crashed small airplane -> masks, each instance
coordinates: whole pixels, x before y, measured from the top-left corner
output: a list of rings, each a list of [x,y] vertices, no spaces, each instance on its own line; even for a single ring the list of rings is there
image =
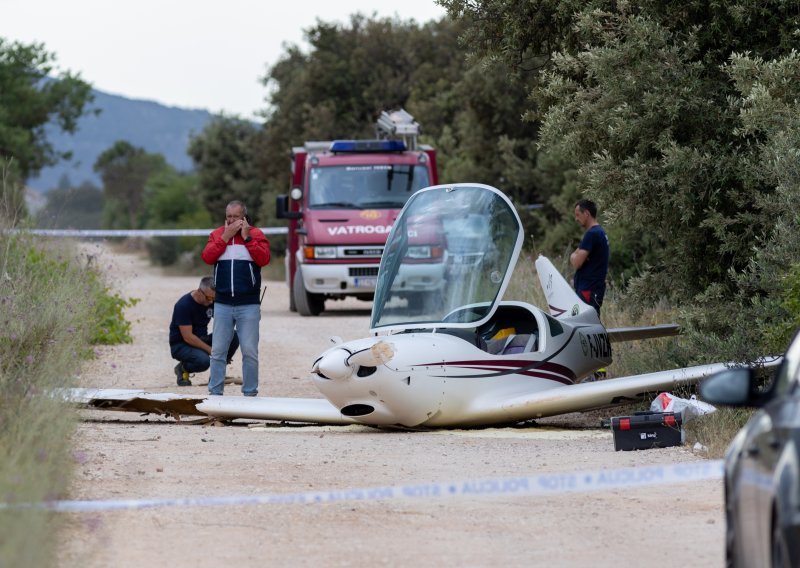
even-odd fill
[[[371,337],[345,342],[334,338],[334,345],[312,362],[311,378],[326,399],[184,395],[113,389],[75,389],[69,398],[90,407],[174,415],[199,415],[226,419],[245,418],[304,423],[357,424],[410,427],[455,427],[509,424],[554,415],[607,407],[635,400],[652,393],[695,382],[730,365],[720,363],[589,382],[584,379],[612,362],[612,346],[615,342],[675,335],[679,328],[671,324],[631,328],[605,329],[595,309],[583,302],[549,260],[541,255],[535,264],[548,305],[547,312],[527,303],[502,300],[522,247],[524,229],[510,200],[496,188],[479,184],[458,184],[427,187],[410,197],[393,226],[380,264],[370,326]]]

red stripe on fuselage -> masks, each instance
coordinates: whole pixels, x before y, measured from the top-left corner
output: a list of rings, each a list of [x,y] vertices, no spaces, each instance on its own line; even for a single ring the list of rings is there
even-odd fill
[[[482,368],[488,365],[499,367],[510,367],[521,369],[520,374],[529,371],[546,371],[567,378],[572,382],[576,379],[574,372],[569,368],[559,364],[545,361],[538,361],[511,359],[502,358],[504,359],[491,359],[442,362],[429,363],[415,366],[454,366],[475,367]]]
[[[495,367],[475,366],[460,366],[458,368],[479,370],[496,372],[498,376],[513,374],[523,375],[528,377],[541,378],[567,385],[574,384],[574,381],[560,374],[552,374],[541,371],[532,370],[520,371],[510,369],[503,371],[498,371]],[[487,377],[476,377],[462,376],[456,377],[448,376],[448,378],[489,378]]]

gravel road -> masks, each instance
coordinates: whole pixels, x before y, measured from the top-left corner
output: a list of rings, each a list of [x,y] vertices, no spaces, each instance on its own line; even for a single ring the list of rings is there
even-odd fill
[[[517,496],[497,491],[487,495],[401,499],[343,499],[337,502],[210,506],[199,505],[70,514],[58,561],[63,567],[228,566],[522,566],[605,567],[662,565],[723,566],[724,530],[722,481],[708,480],[680,484],[539,496]],[[352,497],[354,489],[589,471],[699,461],[687,448],[672,448],[633,452],[615,452],[610,431],[587,426],[586,417],[576,414],[518,428],[409,432],[357,427],[290,426],[254,421],[237,421],[229,425],[178,423],[170,418],[123,413],[83,410],[74,443],[78,464],[71,499],[94,500],[203,498],[330,491]],[[169,276],[137,256],[90,245],[122,295],[143,300],[127,312],[133,323],[133,344],[99,348],[99,357],[83,366],[81,386],[177,392],[167,341],[171,309],[178,297],[196,287],[199,278]],[[307,377],[313,358],[327,347],[330,335],[352,340],[368,333],[369,304],[353,300],[336,304],[317,318],[303,318],[288,311],[288,292],[284,284],[270,281],[262,309],[260,354],[261,396],[321,397]],[[181,392],[204,393],[209,374],[201,373]],[[229,375],[241,378],[241,359],[237,353]],[[226,396],[240,396],[239,385],[226,385]]]

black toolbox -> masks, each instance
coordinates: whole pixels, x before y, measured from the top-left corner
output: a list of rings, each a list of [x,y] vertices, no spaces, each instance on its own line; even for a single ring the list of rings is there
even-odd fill
[[[632,450],[658,448],[677,446],[682,443],[682,417],[681,413],[665,412],[640,412],[631,416],[615,417],[611,418],[611,426],[613,433],[615,450]]]

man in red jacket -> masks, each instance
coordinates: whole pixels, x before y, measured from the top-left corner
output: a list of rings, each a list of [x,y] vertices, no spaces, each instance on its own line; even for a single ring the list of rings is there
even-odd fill
[[[258,352],[260,313],[261,268],[269,263],[270,257],[269,242],[261,231],[248,223],[246,206],[240,201],[232,201],[227,205],[225,225],[216,229],[211,233],[202,254],[203,261],[214,266],[214,277],[216,292],[210,374],[208,389],[210,395],[223,395],[227,351],[236,329],[243,359],[243,379],[242,392],[244,396],[256,396],[258,392]]]

